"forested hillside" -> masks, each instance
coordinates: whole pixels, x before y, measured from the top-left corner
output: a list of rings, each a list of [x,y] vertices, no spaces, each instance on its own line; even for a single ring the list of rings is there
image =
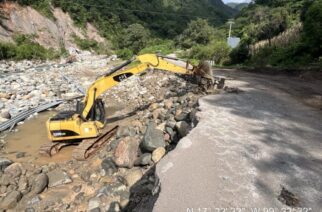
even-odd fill
[[[216,26],[222,24],[229,18],[236,14],[236,11],[222,3],[222,0],[200,0],[196,1],[192,0],[135,0],[132,1],[122,0],[115,1],[111,0],[78,0],[74,1],[70,0],[16,0],[20,5],[30,5],[44,12],[45,15],[50,16],[50,4],[55,7],[59,7],[70,14],[77,24],[83,25],[87,22],[91,22],[100,27],[101,30],[105,37],[110,38],[121,32],[121,30],[131,24],[137,23],[141,24],[148,29],[154,34],[162,38],[174,36],[180,34],[190,21],[199,17],[203,17],[208,20],[211,25]]]
[[[322,33],[322,0],[299,0],[295,1],[291,0],[256,0],[246,8],[236,17],[234,27],[234,34],[242,38],[241,46],[232,52],[232,63],[243,63],[247,62],[251,64],[268,65],[291,65],[313,63],[318,61],[321,55]],[[252,54],[252,48],[257,48],[256,54]],[[279,40],[278,45],[274,45],[275,40]]]
[[[30,6],[38,11],[43,15],[54,21],[56,19],[53,13],[53,8],[60,8],[65,12],[69,14],[77,26],[86,29],[87,22],[93,24],[99,31],[102,36],[109,40],[117,54],[123,58],[127,58],[140,52],[152,52],[159,51],[166,53],[173,51],[177,47],[190,48],[195,44],[208,44],[212,37],[214,28],[223,25],[230,18],[236,15],[237,11],[227,6],[220,0],[148,0],[135,0],[131,1],[123,0],[114,1],[110,0],[78,0],[74,1],[68,0],[9,0],[5,2],[16,2],[22,6]],[[75,36],[75,41],[81,49],[92,50],[96,50],[97,46],[96,42],[88,39],[81,39]],[[224,39],[225,35],[220,38]]]
[[[238,3],[230,2],[232,3],[227,3],[227,5],[234,9],[239,10],[237,11],[241,11],[241,10],[249,5],[248,3]]]

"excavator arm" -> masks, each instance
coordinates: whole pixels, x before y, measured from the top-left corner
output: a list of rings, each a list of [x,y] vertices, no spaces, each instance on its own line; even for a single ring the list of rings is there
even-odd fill
[[[186,63],[186,67],[182,67],[168,61],[172,60],[176,60],[175,58],[171,58],[163,56],[152,54],[145,54],[136,57],[136,58],[128,61],[117,67],[111,71],[107,74],[102,76],[95,81],[89,88],[85,97],[83,101],[84,103],[84,108],[81,114],[82,118],[86,119],[90,114],[90,112],[95,104],[96,99],[103,93],[107,90],[116,85],[122,81],[134,75],[145,71],[150,68],[158,69],[172,72],[180,74],[193,74],[194,67]],[[139,64],[121,71],[119,70],[134,62],[139,62]]]

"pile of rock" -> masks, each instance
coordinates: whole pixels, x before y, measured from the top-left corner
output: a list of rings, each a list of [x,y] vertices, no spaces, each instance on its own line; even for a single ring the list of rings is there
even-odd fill
[[[70,183],[72,182],[71,178],[62,170],[57,168],[55,164],[40,167],[32,164],[27,164],[15,163],[9,160],[4,158],[0,158],[0,209],[11,209],[17,206],[20,201],[27,205],[32,205],[36,199],[39,199],[38,194],[42,193],[45,189]]]

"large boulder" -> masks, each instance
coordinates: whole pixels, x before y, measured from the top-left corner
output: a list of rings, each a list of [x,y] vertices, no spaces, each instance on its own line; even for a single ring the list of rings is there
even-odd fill
[[[13,191],[8,194],[8,195],[4,197],[0,204],[0,208],[3,209],[11,209],[15,207],[22,197],[21,193],[18,191]]]
[[[115,162],[119,167],[132,168],[137,157],[139,145],[139,139],[134,137],[124,137],[118,144],[118,145],[115,150],[114,155],[114,160]]]
[[[48,185],[49,189],[51,187],[61,186],[59,185],[67,184],[72,182],[72,179],[69,177],[67,173],[61,170],[57,169],[55,169],[47,174],[48,178]]]
[[[12,164],[6,168],[5,167],[4,173],[9,175],[13,178],[19,177],[22,173],[22,165],[19,163],[14,163]]]
[[[151,152],[155,150],[156,148],[161,147],[165,147],[165,143],[163,133],[161,130],[156,129],[155,124],[152,122],[150,122],[148,126],[144,136],[143,141],[141,144],[141,148],[145,151]]]
[[[38,175],[37,175],[34,180],[32,186],[32,193],[37,194],[41,193],[46,188],[48,184],[49,180],[47,175],[43,173],[42,173]]]

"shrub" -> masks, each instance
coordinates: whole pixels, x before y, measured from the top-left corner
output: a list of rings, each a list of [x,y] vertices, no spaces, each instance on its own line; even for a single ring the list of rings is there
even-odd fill
[[[141,50],[146,47],[149,41],[150,35],[150,34],[149,30],[145,29],[141,24],[133,24],[126,28],[123,32],[122,34],[119,38],[118,44],[121,49],[127,49],[131,50],[134,54],[136,54]]]
[[[178,38],[178,45],[184,48],[190,48],[194,46],[195,45],[200,44],[204,45],[209,43],[213,34],[214,34],[214,29],[208,24],[207,20],[202,19],[198,18],[199,19],[190,22],[187,28]]]
[[[242,41],[238,47],[233,49],[230,54],[229,57],[230,55],[231,64],[239,64],[243,63],[249,59],[250,57],[248,45],[244,43]]]
[[[98,49],[98,43],[94,40],[82,39],[75,35],[74,36],[73,35],[74,39],[74,40],[77,45],[77,46],[83,50],[94,50]]]
[[[174,52],[175,50],[174,42],[170,40],[166,40],[156,39],[154,40],[148,44],[148,46],[143,49],[139,52],[139,54],[154,53],[159,53],[163,55],[166,55]]]
[[[189,58],[191,58],[201,60],[212,60],[217,64],[222,66],[223,62],[228,60],[229,58],[230,49],[225,41],[213,41],[208,45],[197,45],[193,47],[189,53]]]
[[[118,50],[117,53],[118,56],[123,59],[126,60],[130,59],[133,55],[133,53],[130,49],[124,48],[125,49]]]
[[[30,39],[34,36],[32,35],[15,35],[14,38],[16,44],[8,43],[0,43],[0,59],[14,59],[18,60],[27,59],[39,59],[43,60],[48,59],[54,59],[59,57],[60,56],[60,52],[58,52],[53,49],[47,49],[42,46],[39,44]]]

